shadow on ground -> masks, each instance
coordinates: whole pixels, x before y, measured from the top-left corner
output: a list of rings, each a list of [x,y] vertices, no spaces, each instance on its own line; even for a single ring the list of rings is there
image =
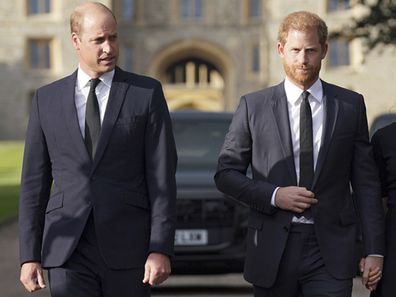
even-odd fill
[[[186,286],[181,285],[177,286],[165,286],[151,289],[156,296],[166,295],[170,295],[175,296],[181,295],[185,296],[188,293],[195,293],[199,292],[201,296],[217,294],[223,296],[229,296],[245,294],[252,294],[253,292],[252,288],[244,286],[238,287],[232,286],[232,287],[224,285],[214,286],[208,286],[192,285]]]

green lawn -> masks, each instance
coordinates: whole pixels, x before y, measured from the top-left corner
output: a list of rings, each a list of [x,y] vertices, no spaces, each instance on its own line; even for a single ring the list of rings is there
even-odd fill
[[[23,142],[5,142],[1,141],[0,144],[0,223],[16,216],[17,214],[19,187],[19,185],[21,170],[23,150]]]

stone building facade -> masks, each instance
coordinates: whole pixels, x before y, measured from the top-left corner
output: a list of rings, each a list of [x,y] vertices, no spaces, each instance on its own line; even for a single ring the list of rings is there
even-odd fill
[[[278,83],[284,76],[276,48],[278,26],[283,17],[291,11],[300,10],[309,10],[319,14],[327,23],[331,31],[366,11],[351,0],[107,0],[100,1],[113,9],[119,23],[120,49],[119,66],[127,70],[156,77],[162,81],[170,110],[193,109],[216,111],[234,111],[242,94]],[[37,87],[67,75],[77,68],[77,59],[70,41],[69,16],[75,6],[83,2],[78,0],[15,0],[0,2],[0,105],[0,139],[20,139],[24,137],[32,94]],[[393,79],[396,73],[396,51],[391,47],[365,54],[361,41],[331,40],[328,56],[323,64],[322,79],[356,90],[366,97],[369,120],[383,112],[396,111],[396,102],[393,96]]]

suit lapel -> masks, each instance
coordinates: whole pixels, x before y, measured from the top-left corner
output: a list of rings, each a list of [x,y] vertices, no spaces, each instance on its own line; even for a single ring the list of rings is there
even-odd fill
[[[76,147],[78,155],[83,157],[86,161],[90,162],[90,158],[86,149],[85,143],[83,138],[79,124],[75,102],[75,87],[77,76],[77,70],[73,74],[66,78],[66,82],[63,88],[59,93],[61,100],[63,108],[66,124],[72,139]]]
[[[126,83],[127,79],[123,74],[123,71],[117,67],[115,72],[110,91],[107,105],[105,115],[103,120],[100,138],[98,144],[96,153],[94,157],[93,164],[92,172],[96,169],[102,157],[109,140],[112,131],[115,123],[117,119],[129,85],[130,84]]]
[[[293,185],[297,183],[294,160],[290,124],[288,112],[287,99],[286,94],[284,90],[284,84],[280,83],[275,89],[274,95],[272,99],[273,105],[272,103],[274,119],[275,124],[276,122],[277,132],[281,145],[283,154],[285,157],[288,168],[293,181]]]
[[[333,134],[337,119],[339,107],[339,105],[336,94],[334,94],[328,84],[322,81],[325,106],[325,110],[324,114],[325,118],[324,129],[321,148],[320,148],[317,161],[314,177],[312,188],[314,188],[319,176],[324,164]]]

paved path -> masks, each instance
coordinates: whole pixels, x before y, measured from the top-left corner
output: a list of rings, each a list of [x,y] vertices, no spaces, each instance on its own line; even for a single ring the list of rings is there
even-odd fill
[[[248,285],[239,274],[228,274],[230,275],[211,276],[175,276],[170,278],[162,290],[161,288],[154,290],[153,296],[159,296],[163,297],[176,295],[180,297],[187,296],[203,296],[207,297],[214,296],[251,296]],[[49,297],[48,289],[42,290],[31,294],[27,293],[19,282],[18,246],[17,233],[17,225],[15,222],[4,226],[0,226],[0,297],[22,297],[26,296],[37,297]],[[369,293],[361,284],[359,279],[355,279],[354,286],[353,297],[368,297]]]
[[[12,223],[6,225],[0,226],[0,288],[0,296],[5,297],[22,297],[26,296],[37,297],[49,297],[47,290],[39,292],[33,294],[29,294],[23,287],[19,280],[19,254],[17,234],[17,223]]]

